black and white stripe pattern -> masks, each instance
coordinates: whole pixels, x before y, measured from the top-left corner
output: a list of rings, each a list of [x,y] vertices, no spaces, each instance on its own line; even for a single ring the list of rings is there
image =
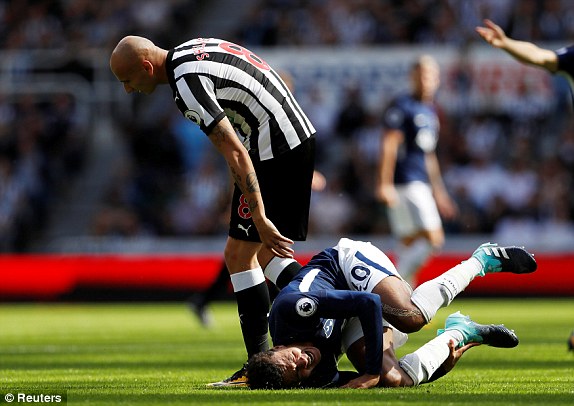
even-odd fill
[[[167,71],[177,106],[187,118],[199,125],[208,136],[214,126],[226,115],[238,133],[242,137],[244,146],[249,150],[256,151],[261,160],[268,160],[294,148],[314,134],[315,130],[288,89],[277,73],[270,68],[258,57],[241,47],[219,39],[204,39],[198,38],[185,43],[168,52]]]
[[[486,247],[482,247],[483,251],[488,255],[490,256],[494,256],[498,258],[502,256],[502,257],[506,259],[510,259],[504,247],[490,246],[484,246]]]

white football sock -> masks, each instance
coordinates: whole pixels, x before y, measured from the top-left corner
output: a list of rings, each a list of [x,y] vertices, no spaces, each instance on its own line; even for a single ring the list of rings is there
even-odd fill
[[[234,292],[238,292],[247,289],[265,282],[265,277],[261,268],[262,267],[257,267],[257,268],[250,270],[243,271],[238,273],[232,274],[230,276],[233,287]]]
[[[265,268],[264,271],[265,276],[274,284],[277,285],[277,281],[280,275],[285,268],[292,263],[297,261],[292,258],[287,258],[273,257]]]
[[[463,334],[456,330],[448,330],[428,342],[414,352],[403,356],[399,361],[400,366],[411,378],[416,386],[421,384],[427,382],[437,369],[448,357],[450,353],[448,343],[453,339],[457,344],[463,340]]]
[[[481,270],[482,266],[476,258],[472,257],[470,259],[462,262],[441,275],[433,279],[422,284],[416,288],[411,296],[411,300],[421,311],[427,323],[435,316],[438,309],[448,306],[457,295],[464,290]]]

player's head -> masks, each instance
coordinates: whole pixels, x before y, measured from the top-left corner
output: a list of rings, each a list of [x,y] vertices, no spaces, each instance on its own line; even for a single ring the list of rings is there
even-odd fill
[[[440,70],[437,62],[431,55],[420,55],[412,65],[410,74],[414,92],[417,97],[422,100],[432,100],[440,84]]]
[[[158,84],[159,65],[158,56],[160,49],[155,46],[152,41],[142,37],[134,36],[125,36],[117,45],[113,51],[110,58],[110,68],[118,80],[122,82],[127,93],[136,91],[148,94],[152,93]]]
[[[321,360],[321,354],[318,348],[310,346],[298,345],[293,345],[289,346],[278,346],[274,347],[270,350],[256,354],[248,360],[247,374],[249,385],[251,389],[279,389],[290,388],[298,386],[310,376],[313,370]]]

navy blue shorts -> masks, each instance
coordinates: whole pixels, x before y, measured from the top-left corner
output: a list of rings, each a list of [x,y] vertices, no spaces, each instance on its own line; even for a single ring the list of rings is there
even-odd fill
[[[305,241],[307,234],[311,192],[311,186],[314,168],[315,148],[315,140],[313,136],[294,149],[270,160],[260,161],[252,158],[259,183],[267,218],[271,220],[281,234],[295,241]],[[240,189],[235,184],[231,207],[231,214],[229,236],[244,241],[261,242],[246,201]]]

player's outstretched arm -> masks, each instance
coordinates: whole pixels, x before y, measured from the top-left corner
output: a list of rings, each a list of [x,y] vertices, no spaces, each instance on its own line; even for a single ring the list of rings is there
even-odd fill
[[[501,49],[505,51],[519,61],[531,65],[546,69],[551,72],[556,72],[558,65],[558,58],[554,51],[541,48],[531,42],[514,40],[506,35],[502,28],[490,20],[484,19],[484,26],[476,27],[477,33],[488,43],[494,47]]]

